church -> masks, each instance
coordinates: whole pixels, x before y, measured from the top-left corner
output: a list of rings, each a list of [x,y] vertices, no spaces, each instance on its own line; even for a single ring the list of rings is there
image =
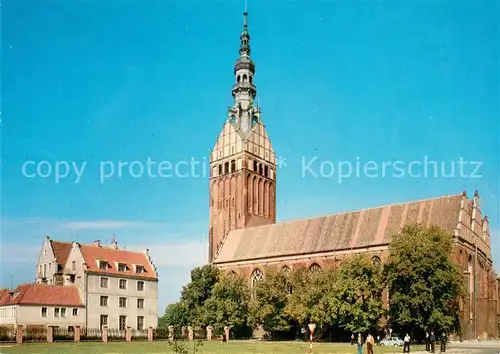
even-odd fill
[[[468,295],[460,300],[460,317],[463,339],[491,338],[500,336],[500,280],[495,273],[493,266],[488,218],[481,213],[480,198],[477,191],[470,197],[464,192],[427,199],[305,219],[276,223],[276,156],[262,119],[260,108],[255,101],[257,90],[254,79],[256,66],[251,57],[250,38],[245,11],[240,43],[239,56],[234,66],[235,81],[231,91],[235,103],[228,109],[226,121],[211,153],[210,160],[209,205],[209,262],[223,270],[244,276],[252,287],[265,277],[267,271],[281,269],[287,271],[297,267],[308,267],[312,272],[322,268],[339,267],[350,255],[362,253],[369,255],[374,263],[383,263],[387,257],[392,235],[398,233],[405,224],[414,223],[439,226],[452,234],[454,242],[453,260],[462,268]]]

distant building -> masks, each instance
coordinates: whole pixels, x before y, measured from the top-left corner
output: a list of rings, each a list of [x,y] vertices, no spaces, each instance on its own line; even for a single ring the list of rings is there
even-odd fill
[[[12,291],[2,290],[0,301],[2,308],[0,315],[0,325],[4,314],[11,316],[14,310],[8,308],[17,298],[22,300],[23,289],[29,294],[35,290],[44,295],[30,309],[30,315],[24,314],[19,324],[47,324],[56,325],[62,321],[62,314],[64,313],[64,324],[69,326],[78,325],[89,328],[99,328],[106,324],[109,328],[124,329],[128,326],[138,330],[143,330],[150,326],[156,327],[158,322],[158,273],[146,249],[143,253],[119,249],[115,239],[109,247],[103,247],[99,241],[95,241],[93,245],[86,245],[75,242],[59,242],[46,237],[44,241],[36,267],[36,284],[29,284],[18,287],[11,296],[4,295]],[[45,296],[52,292],[60,303],[56,303]],[[83,309],[75,312],[74,307]],[[71,315],[78,312],[77,316]]]
[[[288,271],[297,267],[307,267],[312,271],[340,266],[344,260],[354,254],[368,254],[374,263],[382,263],[388,254],[388,248],[392,238],[406,224],[419,223],[425,226],[437,225],[451,233],[454,241],[453,258],[462,270],[467,290],[466,296],[460,299],[460,322],[463,338],[494,337],[500,335],[500,280],[494,273],[488,217],[481,214],[479,193],[470,198],[464,193],[355,211],[276,223],[276,158],[270,139],[262,120],[260,107],[254,105],[257,92],[254,79],[255,64],[250,57],[250,37],[247,26],[247,14],[245,13],[238,60],[234,64],[233,106],[229,108],[227,118],[211,153],[210,162],[209,206],[209,261],[221,269],[245,276],[252,287],[266,276],[266,271],[282,269]],[[387,305],[387,292],[384,301]]]
[[[85,323],[86,311],[77,286],[60,286],[41,284],[23,284],[13,290],[5,289],[0,289],[0,326],[12,326],[22,325],[26,326],[49,325],[57,326],[67,328],[70,330],[76,326],[84,327]]]

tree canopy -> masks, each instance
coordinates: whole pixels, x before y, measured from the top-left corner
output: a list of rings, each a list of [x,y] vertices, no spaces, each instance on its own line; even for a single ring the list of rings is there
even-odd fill
[[[249,280],[233,274],[227,274],[210,265],[194,269],[191,273],[191,282],[183,288],[179,302],[168,306],[165,314],[160,320],[160,325],[232,327],[238,328],[263,326],[265,331],[298,333],[311,322],[318,324],[315,333],[341,333],[344,338],[352,333],[374,333],[380,329],[381,319],[389,320],[390,326],[398,331],[413,332],[422,332],[426,330],[449,331],[456,329],[458,299],[462,292],[462,277],[451,257],[453,242],[450,234],[436,227],[425,228],[419,225],[408,225],[392,238],[387,259],[383,265],[364,254],[350,256],[337,268],[316,270],[300,267],[293,269],[267,270],[264,279],[256,283],[255,289],[250,289]],[[389,309],[385,310],[382,300],[384,291],[388,293]]]

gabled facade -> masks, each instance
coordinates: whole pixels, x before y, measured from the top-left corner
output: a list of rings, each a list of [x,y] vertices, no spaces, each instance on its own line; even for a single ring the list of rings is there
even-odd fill
[[[54,285],[62,285],[62,270],[65,264],[71,248],[71,243],[51,240],[47,235],[44,240],[36,267],[36,283]]]

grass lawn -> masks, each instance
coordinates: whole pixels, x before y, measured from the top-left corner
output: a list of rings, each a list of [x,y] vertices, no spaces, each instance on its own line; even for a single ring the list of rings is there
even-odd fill
[[[158,353],[173,354],[168,343],[159,341],[151,343],[144,342],[128,343],[74,343],[32,344],[26,343],[20,346],[4,347],[0,347],[0,354],[38,354],[42,353],[59,354],[78,354],[82,353],[101,354],[114,354],[129,353],[140,354]],[[198,348],[198,354],[215,354],[219,353],[236,354],[250,353],[275,354],[307,354],[309,349],[309,344],[301,342],[269,342],[247,341],[231,341],[227,343],[217,342],[203,342],[203,346]],[[348,344],[324,343],[313,343],[313,354],[357,354],[357,348]],[[394,348],[374,347],[374,354],[402,353],[402,348]],[[413,347],[411,351],[416,351],[418,348]],[[365,345],[362,352],[366,353]]]

